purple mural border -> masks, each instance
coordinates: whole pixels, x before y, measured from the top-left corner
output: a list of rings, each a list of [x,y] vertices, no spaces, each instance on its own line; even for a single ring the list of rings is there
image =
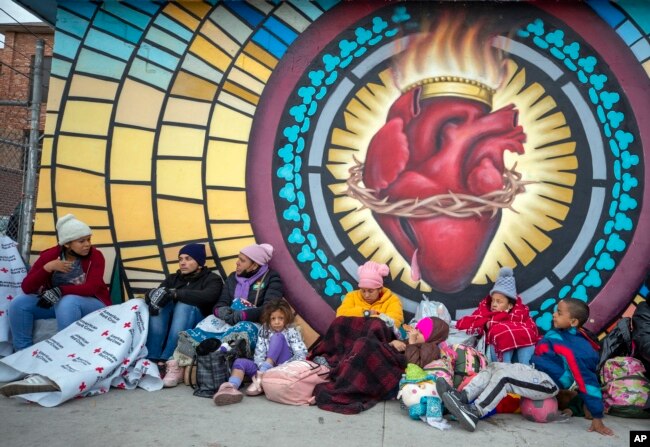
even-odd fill
[[[650,266],[650,238],[648,234],[650,227],[650,195],[648,189],[650,182],[650,171],[648,164],[650,153],[650,110],[647,106],[648,94],[650,90],[650,78],[622,39],[612,39],[616,34],[608,24],[586,5],[572,4],[544,3],[537,6],[566,23],[588,43],[597,50],[599,55],[606,63],[624,89],[638,126],[640,142],[644,155],[643,199],[639,218],[636,224],[634,235],[624,256],[616,268],[610,279],[600,290],[597,296],[589,303],[591,316],[587,328],[596,331],[601,330],[624,311],[630,303],[622,300],[614,303],[607,298],[613,295],[634,297],[640,285],[645,278]]]

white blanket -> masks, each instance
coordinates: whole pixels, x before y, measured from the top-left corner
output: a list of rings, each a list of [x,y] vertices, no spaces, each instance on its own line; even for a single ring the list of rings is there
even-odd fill
[[[146,359],[147,350],[145,345],[148,331],[149,310],[142,300],[134,299],[121,304],[107,307],[89,314],[50,338],[0,360],[0,382],[18,380],[26,374],[38,374],[48,377],[60,387],[61,391],[55,392],[24,394],[18,397],[51,408],[73,398],[106,393],[111,386],[123,389],[132,389],[138,386],[151,392],[163,388],[157,366]]]
[[[26,268],[17,248],[17,244],[10,238],[6,236],[1,236],[0,239],[0,356],[5,356],[10,355],[13,351],[10,334],[10,328],[8,314],[8,309],[12,299],[22,293],[21,286],[22,281],[26,275]]]

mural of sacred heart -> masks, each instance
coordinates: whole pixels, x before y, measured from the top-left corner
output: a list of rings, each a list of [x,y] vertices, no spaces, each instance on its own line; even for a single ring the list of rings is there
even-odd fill
[[[391,74],[402,93],[390,106],[385,123],[374,135],[369,143],[365,161],[351,168],[348,194],[370,209],[378,223],[404,258],[410,261],[411,277],[415,282],[422,279],[438,291],[450,293],[461,291],[471,282],[499,225],[502,208],[511,207],[517,194],[524,191],[525,184],[514,167],[507,168],[504,163],[504,151],[523,155],[526,136],[518,122],[518,111],[513,103],[492,111],[493,94],[505,75],[505,65],[501,64],[500,53],[491,47],[489,39],[479,42],[477,32],[445,44],[459,49],[457,55],[464,56],[460,49],[473,48],[479,57],[472,59],[473,65],[464,70],[439,61],[450,61],[433,57],[442,38],[451,39],[457,36],[445,27],[443,37],[432,33],[423,33],[408,41],[406,50],[395,60]]]

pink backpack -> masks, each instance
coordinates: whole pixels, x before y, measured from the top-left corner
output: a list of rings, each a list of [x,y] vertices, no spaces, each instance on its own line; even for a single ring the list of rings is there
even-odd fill
[[[323,383],[328,381],[329,373],[329,369],[322,365],[306,360],[299,360],[285,363],[270,369],[263,374],[262,379],[262,387],[267,398],[272,401],[290,405],[312,405],[316,402],[313,393],[314,389],[317,384]]]
[[[650,418],[650,382],[644,375],[645,369],[641,361],[632,357],[613,357],[606,361],[601,371],[602,393],[606,413],[614,416],[636,418]]]

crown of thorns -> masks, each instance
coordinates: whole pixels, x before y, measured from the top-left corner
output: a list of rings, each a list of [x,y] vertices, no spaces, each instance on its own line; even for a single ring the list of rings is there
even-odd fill
[[[376,213],[411,218],[429,218],[443,216],[462,218],[481,215],[490,213],[493,218],[500,209],[506,208],[518,212],[511,207],[517,195],[525,191],[525,186],[537,182],[529,181],[521,181],[522,174],[516,171],[516,164],[510,169],[506,169],[503,174],[504,188],[498,191],[493,191],[480,196],[464,194],[458,194],[450,191],[446,194],[440,194],[422,199],[418,198],[400,200],[392,203],[389,197],[378,199],[376,190],[362,186],[364,164],[354,157],[355,165],[349,169],[350,176],[346,182],[348,187],[345,193],[350,197],[360,201],[364,207]]]

